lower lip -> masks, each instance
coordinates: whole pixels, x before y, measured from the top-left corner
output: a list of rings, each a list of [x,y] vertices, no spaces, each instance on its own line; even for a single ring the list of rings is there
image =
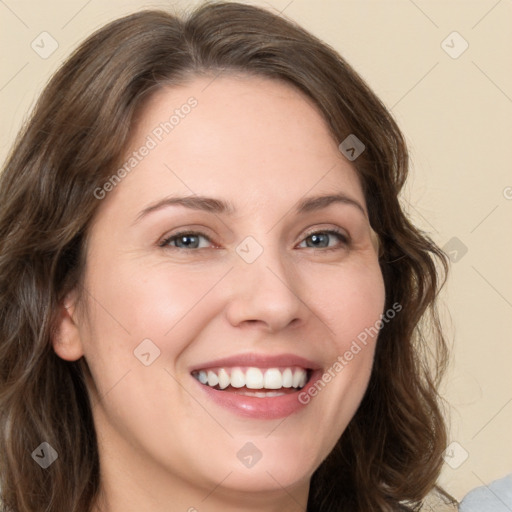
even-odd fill
[[[302,389],[295,392],[275,397],[261,398],[236,394],[232,392],[221,391],[200,383],[198,380],[192,377],[196,383],[200,386],[212,401],[241,416],[260,419],[275,419],[287,417],[303,409],[308,404],[304,404],[299,401],[299,395],[308,391],[321,376],[322,374],[321,370],[315,370],[312,374],[308,382]]]

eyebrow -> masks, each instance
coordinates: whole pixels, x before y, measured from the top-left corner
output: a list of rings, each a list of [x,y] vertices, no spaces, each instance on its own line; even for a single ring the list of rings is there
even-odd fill
[[[134,224],[138,222],[144,217],[151,213],[170,206],[180,206],[191,209],[217,214],[223,214],[232,215],[236,213],[236,209],[231,202],[215,198],[195,195],[181,197],[173,196],[164,198],[148,206],[141,211],[135,219]],[[297,204],[295,208],[295,213],[298,214],[306,213],[326,208],[332,204],[338,203],[356,207],[367,218],[367,213],[361,204],[356,200],[342,193],[335,193],[337,194],[322,195],[311,197],[304,199]]]

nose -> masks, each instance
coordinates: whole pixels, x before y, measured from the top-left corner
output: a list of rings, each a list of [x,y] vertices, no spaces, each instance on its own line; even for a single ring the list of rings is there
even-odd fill
[[[226,314],[229,322],[235,327],[257,326],[269,332],[277,332],[290,326],[296,327],[305,321],[308,309],[303,299],[299,276],[291,264],[285,266],[278,255],[272,256],[266,251],[254,262],[249,264],[243,261],[238,261],[236,270],[231,273],[230,297],[226,307]]]

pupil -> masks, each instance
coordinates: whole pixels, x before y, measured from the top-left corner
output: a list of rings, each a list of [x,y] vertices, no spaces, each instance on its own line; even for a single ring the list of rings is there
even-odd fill
[[[178,241],[184,246],[186,247],[197,246],[197,236],[193,235],[183,235]]]
[[[328,245],[328,238],[326,234],[320,234],[322,235],[315,234],[311,236],[311,240],[314,246],[320,246],[318,245],[324,246]]]

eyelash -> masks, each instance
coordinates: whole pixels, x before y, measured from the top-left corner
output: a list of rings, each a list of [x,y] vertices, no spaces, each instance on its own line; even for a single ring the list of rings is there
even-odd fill
[[[174,241],[185,235],[199,236],[204,238],[211,243],[213,243],[209,236],[199,231],[185,230],[174,234],[166,238],[159,243],[159,248],[184,251],[188,252],[193,251],[197,251],[205,248],[197,248],[189,249],[170,246],[170,242]],[[307,233],[301,242],[314,235],[321,234],[336,235],[340,240],[340,244],[333,247],[325,247],[318,249],[324,251],[333,251],[338,250],[344,246],[346,247],[350,244],[350,240],[348,236],[342,232],[336,229],[329,229],[325,230],[318,230]],[[311,249],[315,247],[307,247]]]

